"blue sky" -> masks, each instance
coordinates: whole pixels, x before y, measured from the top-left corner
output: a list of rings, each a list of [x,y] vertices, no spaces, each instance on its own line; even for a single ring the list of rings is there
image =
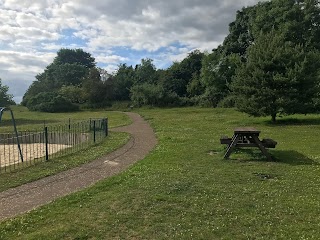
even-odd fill
[[[236,11],[245,6],[257,4],[258,0],[241,0],[237,1],[229,0],[164,0],[160,1],[142,0],[79,0],[75,1],[67,0],[35,0],[31,1],[11,0],[0,0],[0,62],[0,76],[2,83],[9,86],[9,90],[14,96],[15,102],[20,102],[23,95],[38,73],[42,72],[47,65],[51,63],[58,50],[62,48],[81,48],[90,53],[95,57],[97,64],[111,73],[117,70],[117,66],[121,63],[132,65],[138,64],[142,58],[152,58],[157,68],[166,68],[171,65],[173,61],[180,61],[192,50],[210,51],[221,43],[228,32],[228,24],[235,19]]]

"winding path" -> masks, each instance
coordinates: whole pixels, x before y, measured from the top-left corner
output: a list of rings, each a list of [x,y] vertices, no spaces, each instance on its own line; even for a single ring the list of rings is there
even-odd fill
[[[139,115],[135,113],[128,112],[127,114],[133,121],[132,125],[112,129],[112,131],[121,132],[126,132],[131,134],[131,138],[127,144],[115,151],[101,158],[89,163],[76,168],[65,171],[52,176],[47,177],[0,193],[0,221],[20,214],[31,210],[54,200],[92,185],[98,181],[116,174],[124,170],[137,161],[142,159],[157,145],[157,140],[153,131],[149,124]]]

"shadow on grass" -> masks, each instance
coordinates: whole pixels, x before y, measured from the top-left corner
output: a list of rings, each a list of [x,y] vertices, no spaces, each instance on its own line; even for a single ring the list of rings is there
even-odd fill
[[[269,120],[264,121],[264,123],[268,126],[275,127],[279,126],[294,125],[320,125],[320,117],[318,118],[314,118],[302,119],[294,118],[276,119],[278,120],[274,123],[273,123]]]
[[[45,124],[51,123],[55,123],[59,121],[53,120],[41,120],[33,119],[35,120],[27,119],[15,119],[16,123],[17,126],[22,125],[27,125],[38,124],[42,124],[47,123]],[[0,126],[12,126],[13,124],[11,119],[3,119],[5,120],[1,120]]]
[[[288,164],[293,165],[319,165],[319,163],[298,152],[293,150],[275,150],[277,151],[273,151],[273,157],[275,162],[279,162]]]
[[[283,163],[295,166],[302,165],[319,165],[319,163],[296,151],[292,150],[274,150],[270,153],[272,157],[274,163]],[[264,155],[259,151],[261,150],[245,149],[236,149],[232,154],[236,153],[241,154],[245,154],[250,156],[250,160],[248,161],[268,161]]]

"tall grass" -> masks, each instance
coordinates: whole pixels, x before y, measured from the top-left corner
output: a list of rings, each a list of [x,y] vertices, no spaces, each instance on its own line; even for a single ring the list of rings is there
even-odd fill
[[[186,109],[144,110],[139,111],[153,126],[160,143],[149,156],[118,176],[107,179],[86,190],[71,195],[12,220],[0,223],[0,239],[178,239],[320,239],[320,177],[320,152],[319,147],[320,119],[319,115],[304,116],[298,115],[288,118],[283,118],[278,124],[272,125],[267,118],[253,118],[229,109],[211,109],[187,108]],[[224,147],[219,142],[220,135],[231,135],[234,127],[253,126],[261,130],[261,138],[270,137],[278,142],[276,149],[269,151],[277,160],[270,162],[257,150],[239,150],[231,155],[230,161],[223,159]]]

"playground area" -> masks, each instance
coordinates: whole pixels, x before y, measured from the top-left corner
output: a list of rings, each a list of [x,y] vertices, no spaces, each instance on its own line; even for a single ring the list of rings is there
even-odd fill
[[[0,108],[0,127],[2,116],[4,111],[10,111],[11,115],[11,120],[14,130],[12,133],[0,133],[0,172],[7,172],[20,167],[32,165],[37,162],[49,160],[54,157],[61,156],[81,150],[91,145],[102,141],[108,134],[108,127],[107,118],[97,119],[91,119],[84,121],[71,122],[71,119],[64,124],[54,125],[45,125],[37,129],[30,130],[18,131],[12,110],[5,108]]]
[[[6,145],[0,145],[0,166],[1,168],[6,167],[12,165],[17,165],[22,163],[19,150],[16,144],[10,144]],[[21,149],[22,151],[24,163],[30,165],[32,161],[34,161],[40,159],[44,159],[46,155],[46,145],[42,143],[31,143],[29,144],[20,144]],[[72,147],[71,145],[59,144],[48,144],[48,148],[50,149],[50,154],[54,154],[65,149]]]

